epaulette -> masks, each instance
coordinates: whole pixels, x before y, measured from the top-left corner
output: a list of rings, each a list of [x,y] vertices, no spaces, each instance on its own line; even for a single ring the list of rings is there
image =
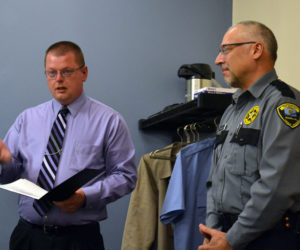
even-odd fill
[[[295,96],[294,92],[293,92],[289,86],[290,85],[288,85],[282,81],[278,79],[276,80],[272,82],[271,81],[271,85],[275,86],[282,94],[283,96],[288,97],[295,99],[296,99]]]

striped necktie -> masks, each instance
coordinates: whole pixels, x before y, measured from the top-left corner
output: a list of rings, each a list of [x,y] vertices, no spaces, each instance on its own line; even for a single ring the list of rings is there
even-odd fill
[[[65,131],[67,123],[66,117],[69,111],[65,105],[58,113],[56,120],[54,122],[46,149],[37,181],[38,185],[48,191],[52,189],[55,181],[55,177],[58,167],[60,157],[62,150],[63,143]],[[50,208],[52,204],[37,200],[34,200],[33,206],[40,216],[45,215]]]

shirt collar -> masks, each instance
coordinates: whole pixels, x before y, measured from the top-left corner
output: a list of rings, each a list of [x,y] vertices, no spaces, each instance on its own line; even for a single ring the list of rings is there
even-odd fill
[[[84,92],[75,100],[75,101],[67,106],[69,110],[70,114],[71,115],[75,117],[79,111],[86,101],[87,97]],[[53,99],[52,105],[54,114],[57,115],[59,111],[62,107],[62,106],[57,100]]]
[[[245,91],[246,92],[250,93],[254,98],[258,98],[264,91],[270,83],[277,79],[278,79],[278,77],[275,69],[273,67],[273,69],[263,75],[255,82]],[[233,99],[235,103],[236,103],[239,97],[244,93],[241,89],[238,89],[233,95]]]

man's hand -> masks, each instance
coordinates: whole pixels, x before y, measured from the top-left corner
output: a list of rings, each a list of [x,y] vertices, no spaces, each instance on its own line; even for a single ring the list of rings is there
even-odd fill
[[[59,202],[55,201],[53,203],[57,206],[64,212],[75,212],[85,204],[86,198],[84,192],[83,193],[82,189],[78,189],[70,198],[64,201]]]
[[[4,144],[2,140],[0,140],[0,163],[6,163],[10,161],[11,161],[11,159],[12,157],[10,152],[6,145]]]
[[[200,231],[200,232],[204,237],[205,238],[204,243],[203,245],[198,247],[198,250],[233,250],[233,249],[228,243],[226,239],[226,233],[213,229],[210,228],[202,224],[199,225]]]

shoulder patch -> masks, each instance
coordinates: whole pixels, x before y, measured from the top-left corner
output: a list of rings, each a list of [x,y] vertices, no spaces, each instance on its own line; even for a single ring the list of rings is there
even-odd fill
[[[300,122],[300,109],[297,105],[290,103],[284,103],[282,104],[276,108],[276,110],[279,116],[286,125],[292,128],[295,128],[299,126]]]
[[[255,106],[251,108],[246,115],[244,119],[244,124],[247,125],[251,124],[256,118],[258,116],[259,110],[259,106]]]

